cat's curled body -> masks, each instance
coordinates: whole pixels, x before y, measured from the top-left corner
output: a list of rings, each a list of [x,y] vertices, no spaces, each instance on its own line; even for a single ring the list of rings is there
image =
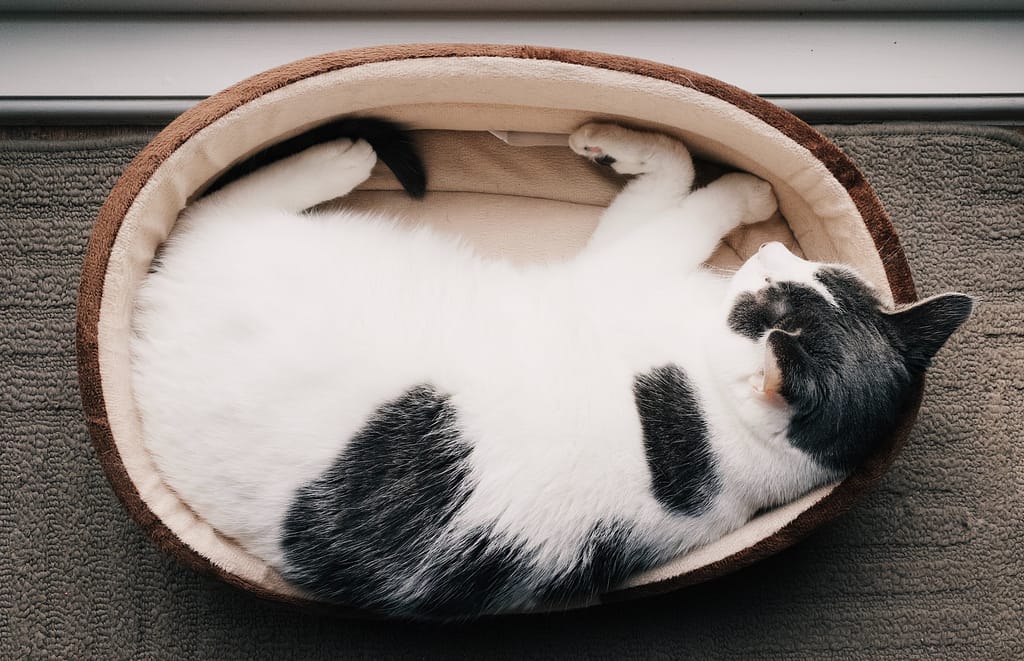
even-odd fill
[[[891,431],[901,404],[936,350],[970,311],[970,300],[958,295],[935,298],[901,315],[883,310],[868,285],[847,269],[807,262],[770,243],[728,279],[700,267],[728,230],[770,216],[777,206],[769,185],[747,174],[731,174],[692,192],[693,165],[685,146],[668,137],[591,123],[570,137],[573,150],[636,177],[619,194],[581,254],[563,263],[524,267],[482,258],[456,238],[382,217],[349,213],[301,214],[304,209],[347,192],[366,179],[377,158],[366,142],[345,140],[319,145],[228,185],[187,210],[139,294],[133,341],[134,386],[148,448],[167,482],[204,519],[317,597],[409,617],[469,616],[568,601],[608,589],[634,572],[725,535],[757,512],[845,475]]]

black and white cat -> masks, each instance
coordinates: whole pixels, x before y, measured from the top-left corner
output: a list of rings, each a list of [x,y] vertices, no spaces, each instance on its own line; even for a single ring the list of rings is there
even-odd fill
[[[587,246],[569,262],[524,267],[482,258],[458,239],[379,216],[347,212],[302,214],[304,209],[352,190],[368,177],[377,157],[367,141],[343,139],[313,147],[244,176],[194,204],[183,216],[139,295],[133,342],[134,386],[147,445],[167,483],[206,520],[318,598],[414,618],[469,616],[561,602],[608,589],[631,574],[734,531],[760,509],[787,502],[852,470],[891,432],[905,399],[945,340],[970,315],[972,299],[960,294],[937,296],[898,312],[885,309],[871,287],[846,266],[805,262],[778,243],[767,243],[729,279],[701,267],[727,231],[771,216],[777,204],[769,184],[747,174],[730,174],[693,191],[694,166],[686,147],[672,138],[606,124],[587,124],[569,138],[572,150],[633,177],[607,210]]]

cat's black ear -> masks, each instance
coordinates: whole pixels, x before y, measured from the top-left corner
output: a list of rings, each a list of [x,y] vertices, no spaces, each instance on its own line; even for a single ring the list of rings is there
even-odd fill
[[[770,355],[766,357],[766,380],[774,385],[774,390],[792,405],[805,402],[811,405],[816,397],[817,386],[812,373],[811,359],[801,344],[799,335],[776,329],[770,332],[766,339],[766,346]]]
[[[974,299],[966,295],[958,293],[950,293],[929,298],[910,307],[891,314],[890,318],[893,322],[903,342],[901,349],[908,366],[913,370],[922,371],[927,368],[933,358],[956,329],[960,327],[969,317],[974,307]]]

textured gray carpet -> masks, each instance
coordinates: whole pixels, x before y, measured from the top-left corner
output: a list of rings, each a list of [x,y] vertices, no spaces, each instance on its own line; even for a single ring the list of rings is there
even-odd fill
[[[375,658],[784,658],[1022,658],[1024,654],[1024,438],[1024,302],[1024,139],[1010,132],[949,126],[825,127],[863,167],[898,225],[922,295],[958,288],[981,297],[979,313],[942,353],[930,377],[924,408],[908,447],[881,485],[852,511],[788,552],[719,581],[665,597],[576,613],[440,627],[338,620],[288,611],[193,574],[160,555],[127,518],[99,470],[78,407],[73,340],[74,309],[78,270],[94,214],[121,169],[146,140],[147,132],[112,137],[87,130],[20,140],[0,139],[0,539],[0,658],[86,659]]]

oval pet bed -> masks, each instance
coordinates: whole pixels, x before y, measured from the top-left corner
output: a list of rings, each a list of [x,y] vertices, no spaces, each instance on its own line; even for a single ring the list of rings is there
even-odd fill
[[[567,257],[583,245],[599,214],[622,183],[569,152],[565,136],[586,121],[605,120],[672,133],[682,138],[697,156],[759,175],[773,184],[781,210],[772,220],[733,233],[710,261],[712,266],[735,267],[767,240],[779,240],[811,259],[854,264],[893,304],[915,301],[913,281],[896,235],[872,189],[849,159],[834,145],[797,118],[762,99],[705,76],[659,64],[597,53],[522,47],[465,45],[375,47],[314,57],[258,75],[198,104],[161,132],[128,167],[101,210],[89,246],[81,284],[78,313],[78,357],[83,404],[102,465],[127,510],[161,547],[188,565],[265,597],[306,605],[314,603],[261,562],[196,516],[162,481],[140,438],[140,424],[132,394],[129,343],[135,294],[156,252],[185,206],[222,172],[253,152],[344,114],[373,115],[399,121],[415,129],[431,181],[425,201],[410,201],[382,165],[361,189],[335,203],[359,207],[395,209],[409,218],[462,233],[483,252],[526,262]],[[593,601],[603,602],[663,592],[718,576],[789,546],[818,525],[836,516],[881,476],[904,441],[921,400],[918,391],[897,433],[851,477],[757,517],[725,538],[641,574]]]

